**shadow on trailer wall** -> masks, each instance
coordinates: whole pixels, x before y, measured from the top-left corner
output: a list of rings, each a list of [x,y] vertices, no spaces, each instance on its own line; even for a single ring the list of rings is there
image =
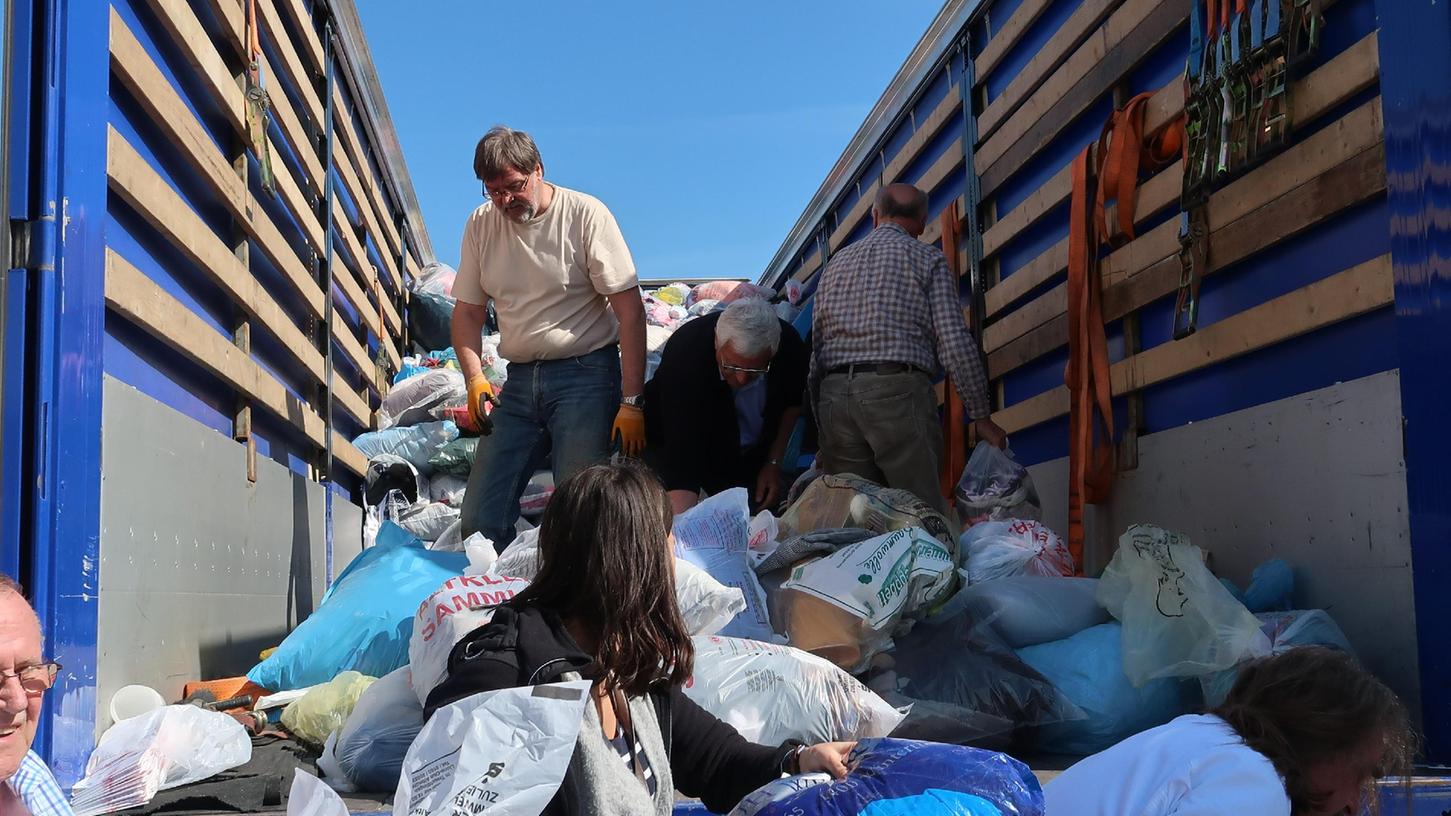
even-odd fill
[[[47,647],[66,668],[50,696],[38,744],[65,785],[78,779],[116,688],[141,682],[176,700],[186,680],[241,674],[315,607],[329,582],[361,546],[362,512],[354,502],[367,461],[348,441],[375,424],[374,413],[407,344],[408,284],[434,258],[353,5],[348,1],[260,0],[254,6],[233,0],[118,0],[100,4],[13,0],[7,4],[7,209],[24,238],[25,252],[11,253],[5,288],[3,430],[5,567],[29,588],[44,622]]]
[[[1144,522],[1184,531],[1211,556],[1215,572],[1242,584],[1263,560],[1281,556],[1296,566],[1296,607],[1329,609],[1365,662],[1420,714],[1432,760],[1451,760],[1451,688],[1447,687],[1444,593],[1428,589],[1445,581],[1451,526],[1444,462],[1450,453],[1444,423],[1430,418],[1446,387],[1427,354],[1449,352],[1444,273],[1428,260],[1440,235],[1448,152],[1441,117],[1447,91],[1385,61],[1399,53],[1444,52],[1451,28],[1445,9],[1372,0],[1326,0],[1319,49],[1288,76],[1290,135],[1282,150],[1215,187],[1207,202],[1208,262],[1201,270],[1197,332],[1176,341],[1173,326],[1181,276],[1179,222],[1184,161],[1141,178],[1132,216],[1137,238],[1102,255],[1099,267],[1119,468],[1111,499],[1087,510],[1086,571],[1102,570],[1128,524]],[[810,297],[831,254],[870,230],[870,201],[882,184],[905,180],[929,191],[932,221],[922,240],[943,245],[943,212],[967,214],[945,238],[961,276],[961,304],[987,358],[997,422],[1009,431],[1017,457],[1032,467],[1051,527],[1067,529],[1069,406],[1063,371],[1067,362],[1070,162],[1099,135],[1111,113],[1135,95],[1148,93],[1144,132],[1158,132],[1184,112],[1190,4],[1176,0],[964,0],[948,2],[857,133],[760,280],[778,289],[796,279]],[[959,410],[951,388],[944,388],[946,413]]]

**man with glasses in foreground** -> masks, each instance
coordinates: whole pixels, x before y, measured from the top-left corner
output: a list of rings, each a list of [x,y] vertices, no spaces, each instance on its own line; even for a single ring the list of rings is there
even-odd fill
[[[695,506],[702,491],[709,495],[734,487],[750,489],[753,510],[776,507],[786,494],[782,466],[789,439],[801,414],[808,360],[804,343],[791,325],[779,319],[771,306],[760,299],[737,300],[724,310],[685,323],[666,342],[657,371],[645,388],[646,460],[663,480],[676,514]]]
[[[833,255],[821,275],[813,310],[813,353],[810,379],[820,446],[819,465],[826,474],[849,473],[892,488],[909,490],[945,515],[949,510],[938,480],[944,444],[933,380],[940,368],[945,368],[967,409],[979,437],[1000,448],[1006,447],[1006,433],[993,422],[982,360],[965,321],[957,283],[940,248],[918,241],[927,224],[929,202],[926,193],[908,184],[884,185],[873,204],[874,231]]]
[[[52,686],[60,666],[43,658],[41,628],[36,614],[13,579],[0,573],[0,780],[0,816],[29,813],[35,816],[71,816],[72,811],[57,782],[43,762],[31,749],[45,692]]]
[[[457,300],[450,333],[468,388],[470,418],[483,429],[486,402],[498,401],[491,417],[493,432],[481,439],[462,506],[461,525],[464,536],[481,531],[500,551],[512,541],[522,493],[547,450],[556,483],[608,456],[614,438],[626,455],[637,456],[645,441],[642,397],[645,366],[645,318],[632,257],[614,217],[599,199],[544,181],[541,155],[529,134],[496,125],[477,144],[473,166],[489,200],[472,212],[466,224],[453,294]],[[507,386],[496,396],[480,365],[481,336],[490,300],[494,305],[500,332],[499,355],[509,361]]]

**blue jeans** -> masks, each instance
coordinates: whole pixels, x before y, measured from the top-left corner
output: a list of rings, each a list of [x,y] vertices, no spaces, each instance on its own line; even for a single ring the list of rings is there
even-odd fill
[[[494,431],[480,440],[461,511],[463,536],[481,531],[501,552],[514,538],[520,498],[547,450],[556,485],[588,466],[608,459],[611,432],[621,399],[621,375],[618,347],[613,344],[579,357],[508,365],[508,378],[492,416]]]

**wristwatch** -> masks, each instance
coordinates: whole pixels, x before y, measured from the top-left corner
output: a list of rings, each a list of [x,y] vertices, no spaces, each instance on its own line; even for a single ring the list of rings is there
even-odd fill
[[[621,399],[621,404],[624,405],[637,408],[642,406],[643,402],[643,395],[633,395],[631,396],[626,396]]]

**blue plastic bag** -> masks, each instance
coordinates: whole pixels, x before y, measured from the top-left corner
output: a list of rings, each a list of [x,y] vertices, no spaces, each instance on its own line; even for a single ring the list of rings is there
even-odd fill
[[[452,422],[446,420],[364,433],[353,440],[353,445],[370,460],[382,454],[390,454],[402,458],[410,463],[422,474],[429,475],[432,471],[429,461],[441,448],[459,437],[458,427]]]
[[[1018,656],[1047,679],[1084,712],[1086,718],[1048,725],[1034,731],[1030,742],[1035,750],[1050,754],[1089,755],[1105,749],[1134,734],[1191,712],[1198,703],[1197,684],[1173,677],[1151,680],[1141,688],[1135,688],[1124,673],[1121,624],[1115,622],[1094,626],[1066,639],[1019,649]]]
[[[382,523],[375,546],[365,550],[350,563],[325,594],[317,610],[290,633],[275,652],[248,672],[248,680],[274,692],[304,688],[330,681],[339,673],[350,669],[372,677],[381,677],[407,664],[414,617],[420,604],[446,581],[462,574],[468,563],[467,554],[433,551],[389,521]]]
[[[1027,766],[1006,754],[947,744],[885,738],[860,741],[848,760],[849,775],[837,782],[824,775],[799,776],[772,782],[744,799],[730,816],[959,816],[1041,816],[1046,811],[1041,786]]]
[[[1297,611],[1260,613],[1256,615],[1262,625],[1262,630],[1271,641],[1273,654],[1279,654],[1293,648],[1305,646],[1324,646],[1354,655],[1354,650],[1343,632],[1325,610],[1299,610]],[[1212,708],[1221,704],[1232,688],[1238,677],[1240,665],[1230,669],[1202,676],[1200,681],[1206,707]]]

